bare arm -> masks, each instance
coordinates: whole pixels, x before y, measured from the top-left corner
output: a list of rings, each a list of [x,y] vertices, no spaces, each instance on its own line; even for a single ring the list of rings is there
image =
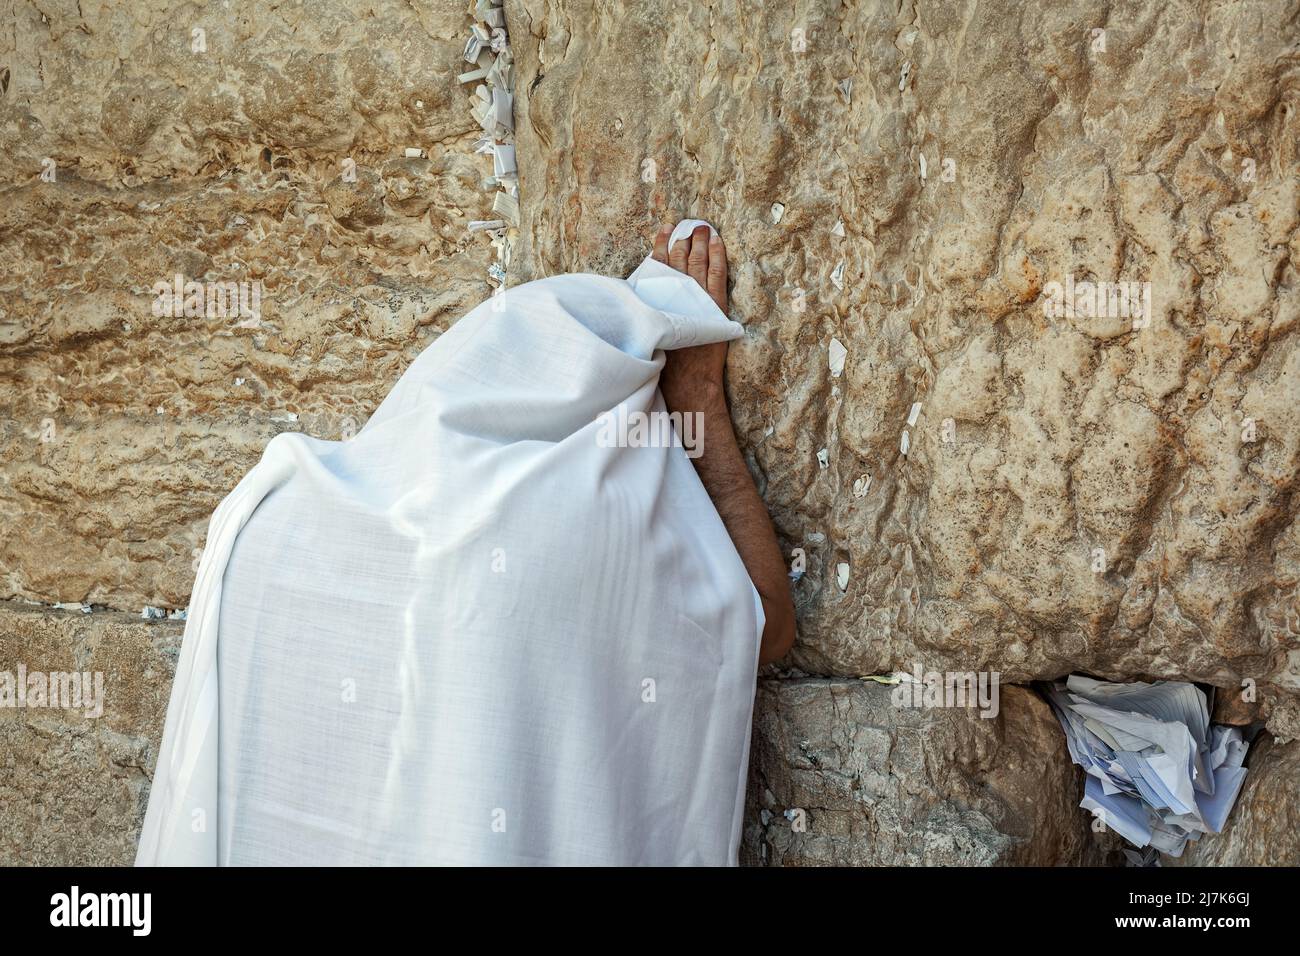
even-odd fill
[[[759,664],[780,660],[794,644],[795,616],[787,572],[769,515],[745,463],[737,443],[725,397],[723,381],[727,343],[670,351],[659,384],[669,411],[702,414],[702,453],[693,461],[702,482],[710,496],[760,596],[765,616]],[[654,257],[695,278],[726,313],[726,251],[719,237],[710,242],[707,228],[700,227],[688,240],[680,240],[671,251],[666,248],[671,227],[665,227],[656,238]]]

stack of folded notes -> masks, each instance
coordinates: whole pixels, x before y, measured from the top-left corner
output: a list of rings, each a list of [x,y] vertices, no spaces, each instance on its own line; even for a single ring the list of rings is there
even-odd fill
[[[1072,759],[1088,773],[1081,805],[1137,848],[1151,848],[1176,857],[1203,833],[1221,831],[1243,785],[1246,770],[1242,765],[1249,745],[1240,728],[1210,724],[1210,704],[1202,690],[1188,682],[1112,683],[1075,675],[1047,686],[1045,693],[1063,727]]]

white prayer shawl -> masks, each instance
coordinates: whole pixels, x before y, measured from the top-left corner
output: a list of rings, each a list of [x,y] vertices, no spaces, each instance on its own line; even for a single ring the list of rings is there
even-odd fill
[[[743,334],[692,280],[648,258],[627,281],[584,274],[556,276],[516,287],[474,308],[418,357],[358,435],[341,443],[282,433],[214,513],[194,588],[136,865],[421,864],[736,864],[763,610],[746,570],[683,447],[614,447],[600,436],[602,412],[666,412],[657,387],[665,350],[735,339]],[[674,239],[699,223],[685,220]]]

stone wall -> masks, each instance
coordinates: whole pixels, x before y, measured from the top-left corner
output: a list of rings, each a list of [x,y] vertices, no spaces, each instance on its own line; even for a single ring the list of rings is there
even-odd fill
[[[860,677],[904,668],[992,670],[1019,684],[1082,670],[1108,679],[1185,678],[1219,686],[1229,699],[1249,679],[1261,698],[1241,719],[1269,720],[1279,738],[1300,735],[1300,532],[1295,521],[1300,452],[1299,70],[1285,28],[1300,8],[1278,0],[1211,6],[1181,2],[798,4],[508,0],[523,210],[512,283],[565,270],[627,274],[658,223],[693,214],[719,226],[732,258],[734,314],[749,331],[730,351],[728,382],[738,432],[787,552],[803,554],[797,651],[760,681],[744,856],[749,863],[1092,863],[1114,861],[1115,838],[1093,834],[1077,804],[1082,784],[1045,707],[1027,691],[1004,687],[1002,713],[899,711]],[[0,862],[129,862],[143,809],[180,624],[139,622],[140,607],[184,608],[209,513],[280,429],[339,439],[361,425],[413,357],[488,290],[489,247],[464,229],[491,207],[460,55],[469,21],[462,3],[80,3],[16,0],[0,19],[0,250],[9,264],[0,287],[0,668],[101,670],[113,675],[104,718],[0,710]],[[1279,837],[1296,814],[1295,748],[1263,736],[1233,826],[1198,845],[1185,862],[1300,862],[1297,844]],[[177,276],[207,282],[261,283],[258,316],[157,316],[154,284]],[[1150,283],[1150,319],[1044,315],[1043,291],[1066,281]],[[847,348],[842,373],[830,371],[831,340]],[[49,609],[57,601],[94,605],[91,615]]]
[[[84,708],[0,708],[0,865],[28,864],[105,865],[131,863],[147,800],[149,780],[159,741],[182,631],[180,622],[143,622],[135,615],[112,612],[93,613],[8,608],[0,612],[0,669],[11,670],[20,662],[30,671],[103,673],[103,714]]]

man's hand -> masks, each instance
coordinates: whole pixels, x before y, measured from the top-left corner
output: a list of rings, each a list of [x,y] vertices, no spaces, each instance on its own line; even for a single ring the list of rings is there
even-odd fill
[[[712,397],[722,397],[727,342],[670,350],[660,380],[660,387],[670,408],[700,401]],[[664,226],[656,236],[653,258],[691,276],[706,290],[722,312],[727,313],[727,263],[724,245],[719,235],[710,240],[708,227],[697,227],[688,240],[679,240],[672,249],[667,248],[672,226]]]
[[[763,603],[765,622],[759,661],[760,665],[777,660],[786,654],[795,640],[795,617],[786,569],[766,507],[759,496],[736,442],[723,387],[727,342],[668,351],[659,386],[670,411],[703,414],[702,454],[693,460],[698,473],[728,531]],[[656,236],[653,258],[691,276],[706,290],[725,315],[727,311],[727,264],[725,248],[720,237],[710,239],[708,227],[697,227],[689,239],[684,239],[667,248],[672,227],[664,226]]]

